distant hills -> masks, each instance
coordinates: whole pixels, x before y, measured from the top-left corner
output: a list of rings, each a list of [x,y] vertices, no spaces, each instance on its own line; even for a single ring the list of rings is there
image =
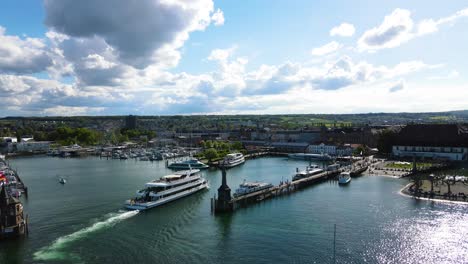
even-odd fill
[[[279,127],[287,129],[300,129],[305,127],[322,126],[379,125],[402,125],[410,123],[468,123],[468,110],[456,110],[458,111],[436,112],[410,113],[405,112],[399,113],[370,113],[348,114],[280,114],[272,115],[268,114],[264,115],[190,115],[156,116],[137,116],[139,123],[149,129],[156,127],[180,128],[185,126],[187,129],[198,128],[210,128],[217,127],[221,129],[243,126]],[[74,126],[87,126],[91,124],[100,124],[107,121],[114,123],[116,121],[120,123],[124,121],[126,116],[54,116],[50,117],[8,117],[0,118],[0,125],[3,123],[16,122],[27,123],[31,122],[36,123],[41,123],[47,121],[65,123]]]

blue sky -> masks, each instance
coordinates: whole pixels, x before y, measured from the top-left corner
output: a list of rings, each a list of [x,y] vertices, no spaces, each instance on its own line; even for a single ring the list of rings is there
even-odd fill
[[[101,0],[97,1],[49,0],[4,0],[0,11],[0,90],[2,116],[14,115],[189,114],[243,114],[398,112],[440,111],[468,109],[467,69],[468,11],[466,1],[411,1],[277,1],[255,0],[244,1],[180,0]]]

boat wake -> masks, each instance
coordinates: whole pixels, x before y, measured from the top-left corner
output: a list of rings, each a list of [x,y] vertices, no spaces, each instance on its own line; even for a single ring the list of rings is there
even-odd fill
[[[50,246],[45,247],[38,251],[34,253],[34,260],[70,260],[74,259],[76,260],[79,258],[77,256],[70,253],[65,252],[64,250],[67,245],[73,242],[84,238],[88,235],[97,231],[111,227],[117,223],[136,215],[140,212],[137,210],[133,211],[119,211],[119,213],[114,213],[107,215],[107,219],[97,222],[90,226],[77,231],[71,234],[64,236],[60,237],[53,242]]]

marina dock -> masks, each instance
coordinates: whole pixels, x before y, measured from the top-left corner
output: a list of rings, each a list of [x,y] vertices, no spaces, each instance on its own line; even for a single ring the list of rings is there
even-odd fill
[[[218,189],[218,197],[211,198],[211,209],[212,213],[217,213],[232,212],[239,208],[268,199],[284,195],[288,195],[294,192],[320,182],[327,180],[333,179],[343,171],[348,169],[344,167],[333,171],[327,171],[305,178],[294,181],[289,181],[281,182],[277,185],[270,188],[261,190],[236,197],[231,197],[231,190],[227,184],[226,175],[226,170],[222,169],[222,184]],[[351,168],[351,175],[354,177],[358,176],[368,168],[368,163],[364,161],[355,162]]]

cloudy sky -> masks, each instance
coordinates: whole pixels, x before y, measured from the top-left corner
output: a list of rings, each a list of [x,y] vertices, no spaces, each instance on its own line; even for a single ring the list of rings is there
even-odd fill
[[[221,0],[6,0],[0,3],[0,116],[23,115],[102,115],[217,114],[336,113],[441,111],[468,109],[468,5],[465,0],[441,1],[320,1],[300,0],[282,1],[260,0],[237,1]]]

